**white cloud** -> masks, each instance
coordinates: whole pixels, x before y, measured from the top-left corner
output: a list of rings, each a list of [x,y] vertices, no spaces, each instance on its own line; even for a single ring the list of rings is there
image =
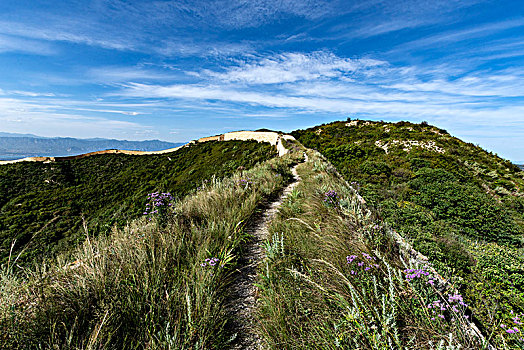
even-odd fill
[[[326,39],[332,40],[335,39],[363,39],[390,33],[407,29],[411,29],[430,25],[441,20],[437,17],[432,18],[418,19],[413,18],[408,20],[406,18],[377,21],[372,21],[357,25],[353,22],[348,29],[348,25],[343,25],[338,27],[332,28],[332,31],[340,32],[336,35]]]
[[[48,136],[95,137],[120,138],[131,138],[139,132],[143,130],[151,130],[152,128],[136,122],[131,122],[124,120],[114,120],[97,116],[88,116],[78,113],[89,109],[77,108],[72,109],[71,112],[66,112],[68,108],[63,108],[55,105],[53,101],[48,102],[44,100],[38,101],[31,100],[31,101],[15,98],[0,98],[0,123],[3,131],[10,132],[23,133],[32,132],[39,135]],[[92,109],[91,111],[97,112],[120,113],[128,115],[134,115],[134,112],[130,112],[114,110],[107,110],[107,111]]]
[[[170,39],[162,41],[161,43],[151,48],[147,48],[163,56],[172,57],[188,57],[192,56],[209,57],[215,57],[245,55],[254,52],[254,49],[251,43],[247,42],[227,42],[218,40],[216,41],[204,41],[200,40],[196,41],[192,41],[187,39],[177,38],[177,40]]]
[[[486,73],[485,75],[481,76],[477,74],[473,76],[468,76],[454,80],[447,80],[439,79],[427,81],[420,81],[405,83],[400,83],[389,85],[384,85],[384,87],[415,92],[429,92],[469,96],[486,97],[492,96],[495,97],[524,97],[524,75],[517,76],[513,75],[495,75]]]
[[[297,16],[312,20],[333,15],[333,10],[338,7],[338,1],[316,0],[270,0],[256,1],[234,0],[178,0],[174,1],[156,1],[141,9],[149,14],[151,18],[164,20],[169,19],[175,22],[175,25],[219,27],[233,29],[257,27],[269,22],[290,16]]]
[[[6,94],[11,95],[15,95],[31,97],[52,97],[57,96],[53,93],[40,92],[26,91],[14,90],[12,91],[6,92]]]
[[[56,51],[51,45],[32,40],[0,34],[0,53],[5,52],[16,52],[27,53],[46,56],[56,54]]]
[[[157,84],[135,83],[125,84],[122,90],[114,94],[127,98],[145,98],[163,101],[218,101],[225,104],[251,106],[310,113],[355,114],[366,116],[420,120],[424,119],[449,121],[458,118],[481,125],[487,120],[497,120],[507,122],[524,122],[524,73],[517,69],[495,72],[469,73],[453,67],[448,69],[444,66],[438,67],[396,66],[384,61],[342,58],[328,52],[317,52],[308,55],[296,53],[285,53],[266,57],[254,58],[246,62],[238,62],[233,66],[220,71],[205,70],[195,75],[201,81],[187,84]],[[507,104],[506,98],[513,98],[512,104]]]
[[[167,80],[172,79],[176,75],[172,72],[168,73],[164,71],[144,68],[135,66],[131,67],[122,67],[115,66],[111,67],[101,67],[90,69],[87,74],[92,81],[109,84],[132,81],[142,80]]]
[[[385,65],[387,62],[369,59],[358,59],[340,58],[331,53],[325,52],[315,52],[310,54],[296,53],[286,53],[279,55],[261,59],[254,62],[243,62],[237,66],[227,68],[225,72],[218,72],[207,70],[202,71],[203,75],[207,75],[222,81],[231,82],[236,82],[250,84],[274,84],[337,78],[348,76],[358,71]]]
[[[87,19],[83,23],[79,18],[76,22],[70,18],[64,19],[58,23],[51,22],[43,26],[39,24],[34,24],[1,20],[0,16],[0,53],[10,51],[25,52],[43,55],[50,55],[58,53],[50,43],[55,42],[61,42],[85,45],[123,51],[150,53],[168,57],[219,56],[244,55],[254,50],[250,42],[231,42],[220,40],[205,40],[195,38],[191,39],[183,35],[166,35],[165,39],[152,41],[140,26],[124,30],[127,23],[121,27],[105,23],[96,23],[96,19]],[[136,21],[147,21],[147,18],[141,18]]]
[[[70,108],[63,108],[66,109],[70,109],[76,111],[85,111],[92,112],[105,113],[116,114],[120,114],[128,116],[137,116],[142,114],[144,114],[139,112],[133,111],[129,111],[110,109],[102,109],[86,108],[76,107],[72,107]]]
[[[138,84],[132,84],[121,94],[128,97],[135,97],[198,100],[216,100],[230,102],[250,104],[268,107],[300,109],[312,112],[324,112],[344,114],[349,113],[357,113],[371,115],[393,116],[397,117],[421,119],[429,117],[456,118],[464,118],[472,120],[481,121],[486,118],[503,118],[507,120],[515,120],[524,122],[524,106],[477,106],[466,102],[459,104],[448,104],[421,102],[415,102],[408,100],[391,101],[387,102],[382,99],[355,100],[350,95],[345,98],[329,98],[314,96],[293,96],[259,92],[250,92],[228,89],[218,86],[175,85],[165,86]]]
[[[64,23],[58,26],[54,23],[50,23],[46,26],[39,25],[37,26],[31,24],[0,20],[0,34],[38,40],[66,42],[96,46],[112,49],[123,50],[134,50],[135,46],[132,42],[123,40],[116,39],[115,36],[108,36],[94,28],[85,28],[86,24],[78,22],[76,23]],[[36,45],[45,47],[45,44],[33,41]],[[81,33],[86,31],[88,34]],[[31,43],[26,40],[28,44]]]

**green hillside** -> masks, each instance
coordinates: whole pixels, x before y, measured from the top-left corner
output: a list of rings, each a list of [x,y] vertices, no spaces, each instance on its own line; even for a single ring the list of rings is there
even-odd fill
[[[230,175],[240,166],[248,168],[275,155],[274,146],[255,142],[230,141],[226,142],[210,142],[192,145],[171,153],[159,155],[137,156],[118,154],[99,155],[78,159],[51,163],[27,162],[0,166],[0,263],[7,261],[12,243],[16,240],[12,254],[16,256],[22,252],[19,262],[26,262],[66,250],[82,241],[86,238],[84,222],[91,236],[109,233],[114,225],[121,226],[130,220],[143,215],[148,194],[156,191],[167,192],[177,198],[181,198],[214,176],[219,178]]]
[[[108,157],[95,168],[85,162],[84,172],[106,174],[95,177],[85,191],[95,191],[102,178],[113,183],[106,190],[112,197],[96,191],[103,213],[118,205],[123,208],[103,217],[95,209],[84,216],[92,231],[101,233],[41,264],[0,263],[0,344],[7,349],[256,349],[379,349],[524,349],[521,326],[524,315],[523,196],[524,173],[510,163],[471,144],[467,144],[434,127],[408,123],[338,122],[292,133],[301,141],[283,141],[290,153],[274,158],[274,148],[253,142],[209,142],[163,157]],[[121,199],[115,194],[135,185],[137,196]],[[58,184],[41,210],[61,196]],[[77,215],[77,231],[66,231],[83,238],[81,215]],[[62,171],[50,183],[64,184],[67,172]],[[397,232],[430,259],[425,260],[400,237]],[[63,163],[39,164],[41,171]],[[36,185],[51,178],[32,176]],[[181,199],[173,202],[164,191],[174,193]],[[128,166],[119,168],[111,161],[117,159]],[[4,191],[22,190],[6,183]],[[95,224],[93,217],[115,226]],[[82,174],[76,162],[71,174]],[[213,173],[221,176],[205,183]],[[35,243],[28,244],[36,250],[43,248]],[[186,164],[176,172],[175,164]],[[1,204],[12,208],[15,202]],[[5,220],[17,214],[13,210]]]
[[[20,267],[4,263],[0,269],[0,344],[4,349],[200,349],[229,348],[234,335],[229,328],[230,316],[226,313],[224,305],[228,295],[228,286],[247,238],[244,227],[264,201],[276,195],[290,178],[289,167],[299,159],[298,155],[272,158],[252,166],[257,159],[268,158],[274,154],[274,148],[254,142],[209,142],[193,146],[181,154],[187,168],[186,174],[199,171],[201,177],[192,184],[201,186],[194,192],[190,182],[183,189],[191,192],[171,207],[166,203],[156,206],[160,211],[150,217],[141,217],[107,234],[86,241],[72,250],[70,257],[59,256],[44,266],[22,265],[24,274],[16,274]],[[136,177],[149,175],[148,179],[171,180],[163,174],[168,168],[159,168],[150,157],[134,157],[131,162],[140,161],[141,167],[150,166]],[[232,176],[201,183],[212,173],[233,171],[241,164],[252,169],[236,171]],[[148,188],[137,200],[143,201]],[[137,205],[142,213],[144,205]],[[213,258],[213,265],[205,264]]]
[[[375,207],[387,223],[413,244],[414,248],[426,255],[438,270],[455,285],[472,307],[488,334],[495,329],[514,312],[524,312],[524,259],[522,246],[524,241],[524,172],[515,165],[475,145],[463,142],[443,130],[425,123],[415,124],[406,122],[392,123],[349,120],[293,132],[294,136],[306,146],[320,151],[363,196],[369,205]]]

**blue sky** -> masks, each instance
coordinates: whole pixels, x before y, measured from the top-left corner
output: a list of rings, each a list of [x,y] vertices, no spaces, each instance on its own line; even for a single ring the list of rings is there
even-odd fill
[[[238,129],[270,128],[289,131],[349,117],[390,121],[406,120],[417,122],[425,120],[513,161],[524,162],[524,1],[438,0],[351,1],[273,0],[160,1],[82,0],[45,1],[33,0],[2,0],[0,4],[0,131],[37,134],[45,136],[100,137],[135,140],[155,138],[178,142]]]

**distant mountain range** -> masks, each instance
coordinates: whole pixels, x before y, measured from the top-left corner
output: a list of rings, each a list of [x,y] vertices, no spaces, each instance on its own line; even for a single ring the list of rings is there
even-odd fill
[[[174,143],[157,140],[135,141],[96,138],[92,139],[62,138],[54,138],[42,137],[30,134],[20,134],[0,132],[0,160],[13,160],[27,157],[42,156],[61,156],[76,155],[96,151],[111,149],[119,149],[143,151],[155,151],[177,147],[185,143]]]

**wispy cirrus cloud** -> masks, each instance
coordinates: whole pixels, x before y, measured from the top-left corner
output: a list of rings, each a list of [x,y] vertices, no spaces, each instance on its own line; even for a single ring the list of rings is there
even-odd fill
[[[103,67],[91,68],[87,73],[86,79],[95,82],[110,84],[139,80],[143,81],[172,80],[176,75],[172,72],[167,72],[164,70],[157,70],[147,67],[143,67],[133,66],[129,67],[113,66],[107,66]]]
[[[212,101],[305,111],[312,113],[326,113],[376,115],[392,117],[407,116],[418,120],[430,118],[460,118],[478,121],[489,116],[524,122],[524,77],[520,71],[477,74],[463,72],[461,79],[455,78],[456,70],[446,73],[441,70],[436,71],[415,66],[407,67],[395,66],[386,61],[350,59],[336,56],[332,53],[320,52],[309,55],[287,53],[259,58],[254,61],[240,62],[224,71],[204,71],[196,76],[202,80],[186,84],[169,84],[165,85],[136,83],[125,84],[122,90],[115,94],[127,98],[142,97],[156,99]],[[506,98],[516,99],[510,106],[505,102]]]
[[[285,53],[269,57],[258,58],[253,61],[242,61],[237,65],[227,67],[224,72],[217,72],[209,70],[203,70],[199,76],[205,75],[223,81],[250,84],[277,84],[316,80],[331,79],[343,77],[350,77],[353,73],[380,66],[386,65],[386,62],[367,58],[359,59],[340,58],[332,53],[319,51],[307,54],[299,53]]]
[[[202,26],[214,28],[219,27],[230,29],[249,28],[257,27],[273,21],[292,16],[313,20],[328,16],[333,16],[333,10],[340,8],[340,1],[314,0],[270,0],[260,1],[230,0],[184,0],[182,1],[155,1],[144,6],[137,5],[133,11],[139,8],[148,13],[150,18],[157,20],[170,19],[178,19],[175,24],[179,26]]]
[[[194,57],[243,55],[255,51],[249,41],[238,42],[216,39],[212,40],[208,39],[202,40],[189,39],[186,35],[169,36],[161,39],[151,40],[149,34],[134,30],[125,31],[121,28],[114,28],[105,24],[100,27],[96,27],[96,23],[79,23],[68,18],[65,23],[55,24],[51,23],[43,27],[35,24],[9,21],[2,21],[0,16],[0,53],[9,51],[24,52],[42,55],[51,55],[56,54],[60,51],[51,43],[60,43],[79,44],[113,50],[144,53],[154,53],[161,56],[170,57]]]
[[[8,35],[2,35],[0,32],[0,53],[6,52],[10,52],[27,53],[39,55],[53,55],[57,53],[57,50],[48,44],[37,41],[24,38],[16,37]]]
[[[225,41],[220,39],[203,41],[204,40],[189,40],[185,38],[177,38],[177,40],[170,39],[164,40],[152,47],[145,45],[143,49],[152,50],[161,55],[167,57],[189,57],[193,56],[202,57],[224,57],[241,56],[257,52],[250,41],[234,42]]]
[[[11,19],[7,10],[3,16],[0,12],[0,34],[12,36],[27,40],[70,43],[123,51],[154,52],[159,55],[170,56],[207,56],[245,53],[251,49],[248,41],[227,40],[221,39],[220,30],[238,30],[244,28],[253,28],[292,16],[312,20],[327,16],[332,16],[334,5],[333,1],[299,0],[266,0],[262,2],[255,2],[240,0],[156,1],[147,2],[111,0],[112,1],[82,3],[81,9],[72,2],[59,3],[54,11],[40,9],[20,20]],[[193,28],[209,28],[209,34],[193,37]],[[77,15],[73,17],[69,14],[75,11]]]
[[[439,20],[435,18],[430,19],[415,19],[408,21],[399,19],[395,19],[377,24],[370,24],[365,26],[350,30],[350,31],[341,35],[341,38],[356,38],[363,39],[399,31],[407,29],[411,29],[432,24],[438,22]]]
[[[93,115],[89,116],[79,112],[90,109],[77,108],[68,111],[55,101],[38,100],[38,101],[15,98],[4,98],[0,97],[0,122],[3,130],[8,130],[12,132],[24,133],[28,130],[36,130],[40,136],[70,136],[83,138],[94,137],[121,138],[140,138],[139,133],[145,130],[158,134],[152,127],[140,123],[123,120],[116,120]],[[129,115],[126,111],[107,110],[108,113],[121,113]]]
[[[23,91],[18,90],[13,90],[6,93],[10,95],[15,95],[33,97],[52,97],[56,96],[54,93],[46,92]]]
[[[33,97],[52,97],[56,96],[54,93],[48,92],[25,91],[17,90],[7,90],[0,89],[0,95],[7,95],[5,96],[12,95],[22,96]]]
[[[192,86],[182,85],[160,86],[154,85],[132,84],[120,95],[128,97],[142,96],[148,98],[168,99],[196,101],[201,100],[213,100],[251,105],[256,105],[271,108],[287,109],[291,113],[301,112],[316,113],[334,113],[339,115],[356,114],[373,118],[387,119],[406,118],[417,121],[428,120],[446,124],[458,119],[463,122],[474,123],[479,127],[483,125],[492,125],[494,120],[503,120],[508,126],[512,125],[521,129],[524,122],[524,105],[515,106],[485,105],[476,106],[468,102],[448,104],[421,102],[415,102],[409,98],[402,100],[389,101],[385,104],[384,99],[357,100],[350,97],[343,99],[328,98],[310,95],[306,96],[285,96],[281,94],[275,94],[259,92],[246,92],[214,86]]]
[[[120,39],[116,36],[111,36],[106,34],[95,28],[86,28],[86,24],[64,19],[65,23],[58,25],[51,23],[46,25],[16,22],[10,21],[0,20],[0,34],[8,35],[12,37],[23,38],[18,40],[29,42],[29,38],[34,44],[36,40],[47,42],[64,42],[94,46],[111,49],[132,51],[130,50],[136,50],[135,44],[131,41]]]
[[[399,1],[375,0],[377,1],[353,2],[344,2],[339,12],[339,16],[347,16],[349,20],[328,25],[324,33],[313,37],[317,40],[322,40],[333,42],[355,41],[393,34],[400,31],[411,32],[416,29],[418,30],[439,24],[458,20],[457,13],[463,15],[462,10],[485,2],[490,0],[468,0],[464,1],[446,0],[420,1],[414,0]],[[304,31],[310,32],[309,28]]]

